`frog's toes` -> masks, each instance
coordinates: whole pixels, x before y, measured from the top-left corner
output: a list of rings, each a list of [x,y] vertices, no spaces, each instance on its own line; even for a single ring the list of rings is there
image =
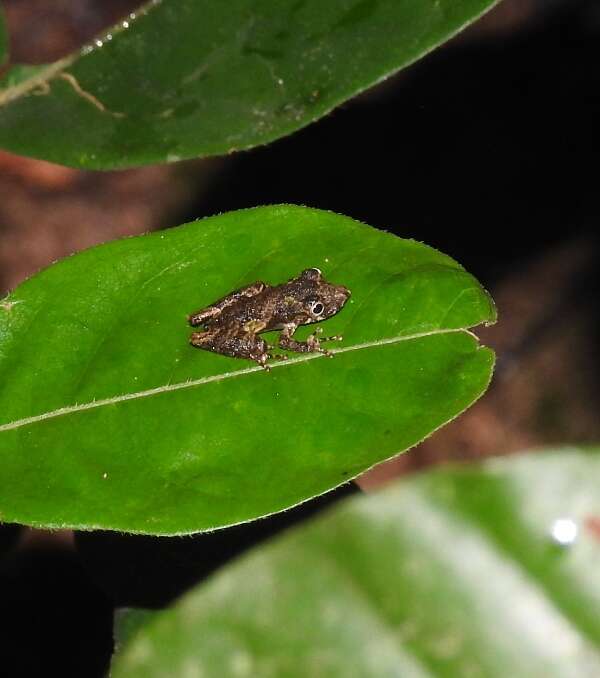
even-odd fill
[[[271,369],[267,362],[268,357],[266,354],[263,358],[262,355],[260,358],[256,359],[256,363],[260,366],[266,371],[269,372]]]
[[[321,338],[320,342],[337,341],[342,341],[343,339],[342,335],[334,335],[329,337],[323,338]]]
[[[271,359],[284,361],[288,360],[288,356],[284,354],[268,354],[268,358]]]

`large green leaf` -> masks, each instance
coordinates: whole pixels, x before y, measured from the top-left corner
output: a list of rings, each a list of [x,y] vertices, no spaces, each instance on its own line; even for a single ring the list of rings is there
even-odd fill
[[[0,145],[15,152],[80,167],[113,168],[231,152],[275,140],[314,121],[345,100],[430,51],[494,4],[493,0],[267,0],[165,0],[147,3],[134,19],[130,17],[92,46],[47,67],[0,92]]]
[[[228,567],[164,612],[126,616],[125,634],[117,633],[122,648],[113,661],[112,677],[259,676],[367,678],[429,676],[506,678],[557,677],[593,678],[600,675],[600,579],[597,572],[600,544],[596,525],[600,514],[600,455],[567,448],[558,452],[489,461],[481,466],[440,469],[417,475],[377,495],[351,499],[305,527],[295,530]]]
[[[167,231],[107,244],[57,263],[17,288],[0,307],[0,520],[46,526],[96,527],[159,534],[192,532],[244,521],[289,507],[340,484],[374,464],[412,446],[470,405],[487,388],[494,356],[464,329],[495,318],[493,303],[477,281],[450,258],[422,244],[397,238],[332,213],[290,206],[281,206],[233,212]],[[188,346],[187,314],[256,279],[279,284],[308,267],[320,267],[328,280],[349,287],[353,296],[340,313],[322,324],[326,333],[345,336],[332,360],[306,353],[274,366],[270,373],[246,361],[205,352]]]

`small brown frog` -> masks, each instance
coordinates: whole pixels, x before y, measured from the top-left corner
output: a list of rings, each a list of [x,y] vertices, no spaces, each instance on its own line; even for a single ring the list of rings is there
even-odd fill
[[[306,341],[297,341],[292,337],[298,326],[319,322],[337,313],[344,305],[350,296],[350,291],[345,287],[331,284],[325,281],[319,268],[312,268],[303,271],[300,275],[281,285],[271,286],[259,281],[241,289],[234,291],[207,307],[189,316],[191,326],[204,326],[205,332],[193,332],[189,342],[196,347],[233,357],[250,359],[265,367],[268,359],[274,357],[285,359],[285,356],[273,356],[267,352],[271,347],[258,334],[273,330],[282,330],[278,342],[279,347],[295,352],[328,352],[319,345],[322,341],[341,340],[341,336],[317,339],[318,331],[310,335]]]

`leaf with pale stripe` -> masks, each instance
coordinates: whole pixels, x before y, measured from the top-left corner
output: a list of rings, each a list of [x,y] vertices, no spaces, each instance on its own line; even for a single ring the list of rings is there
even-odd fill
[[[494,5],[496,0],[284,0],[157,0],[148,2],[88,46],[52,64],[27,72],[20,69],[17,77],[0,81],[0,146],[17,153],[84,168],[107,169],[228,153],[273,141],[317,120],[336,106],[434,49]]]
[[[62,261],[22,284],[0,306],[0,519],[46,527],[102,528],[154,534],[184,534],[250,520],[289,507],[341,484],[375,464],[410,447],[464,410],[486,389],[494,358],[466,328],[495,320],[494,304],[475,279],[448,257],[420,243],[404,240],[331,213],[288,205],[233,212],[155,234],[113,242]],[[348,286],[353,296],[340,313],[322,324],[326,335],[343,334],[344,340],[335,346],[333,359],[297,353],[267,373],[251,363],[191,348],[187,314],[256,279],[277,285],[308,267],[320,267],[328,281]],[[303,327],[297,334],[306,337],[314,328]]]

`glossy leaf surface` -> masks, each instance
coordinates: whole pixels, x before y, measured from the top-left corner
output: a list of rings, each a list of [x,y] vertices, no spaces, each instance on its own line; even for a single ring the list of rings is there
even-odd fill
[[[129,18],[84,50],[36,72],[18,84],[0,83],[0,146],[18,153],[80,167],[114,168],[225,153],[269,142],[300,128],[324,115],[332,108],[433,49],[493,5],[495,0],[327,0],[230,0],[166,0],[148,3],[134,18]]]
[[[262,547],[228,567],[164,612],[128,614],[124,634],[116,634],[122,648],[113,662],[112,678],[205,676],[372,677],[436,677],[479,676],[488,678],[589,677],[600,675],[600,581],[598,577],[600,496],[600,455],[567,448],[558,452],[492,460],[480,466],[438,469],[409,478],[379,494],[348,500],[322,517]]]
[[[0,520],[47,526],[95,527],[159,534],[194,532],[243,521],[283,509],[342,484],[374,464],[412,446],[470,405],[487,388],[494,358],[465,328],[496,319],[493,304],[478,282],[450,258],[420,243],[404,240],[329,212],[283,205],[229,213],[167,231],[107,244],[60,262],[20,286],[0,306]],[[353,296],[339,314],[320,324],[326,335],[343,334],[332,360],[317,354],[298,354],[267,372],[250,362],[195,349],[189,345],[188,314],[257,279],[277,285],[311,267],[319,267],[328,281],[348,286]],[[304,326],[296,334],[305,338],[315,327]]]

